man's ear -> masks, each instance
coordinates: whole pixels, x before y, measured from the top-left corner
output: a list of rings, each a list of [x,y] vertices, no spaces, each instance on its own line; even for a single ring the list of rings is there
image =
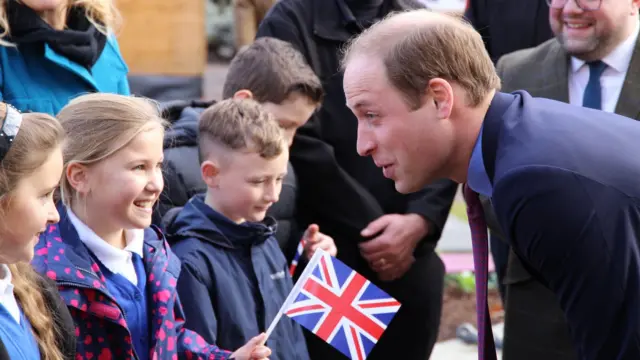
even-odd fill
[[[65,170],[65,175],[69,183],[76,192],[80,194],[85,195],[89,193],[91,189],[90,184],[90,169],[85,165],[77,163],[70,163]]]
[[[434,78],[429,81],[427,91],[427,95],[434,104],[437,116],[440,119],[447,119],[450,117],[453,107],[454,96],[451,84],[447,81],[441,78]]]
[[[233,99],[253,99],[253,95],[251,91],[246,89],[240,89],[242,90],[238,90],[233,96]]]
[[[218,163],[210,160],[205,160],[201,165],[201,174],[204,181],[209,188],[219,188],[219,181],[220,167]]]

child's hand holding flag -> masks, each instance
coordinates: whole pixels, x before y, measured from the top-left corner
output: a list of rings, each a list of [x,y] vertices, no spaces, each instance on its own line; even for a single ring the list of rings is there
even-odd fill
[[[304,252],[308,260],[311,258],[317,249],[321,249],[328,253],[332,256],[336,256],[337,250],[334,240],[329,236],[320,232],[319,230],[319,226],[315,224],[311,224],[307,229],[304,234],[302,239],[304,248]]]
[[[306,230],[301,239],[297,247],[296,252],[292,261],[289,269],[291,276],[293,276],[302,255],[306,254],[307,259],[311,258],[317,249],[320,249],[328,253],[332,256],[336,256],[337,250],[334,240],[329,236],[324,234],[319,231],[319,226],[315,224],[311,224]]]

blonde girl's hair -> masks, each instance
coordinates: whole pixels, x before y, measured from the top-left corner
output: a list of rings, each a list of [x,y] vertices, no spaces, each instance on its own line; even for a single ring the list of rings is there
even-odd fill
[[[66,133],[71,134],[65,143],[63,148],[64,168],[67,169],[70,164],[75,163],[90,166],[110,156],[126,146],[141,132],[157,128],[163,131],[167,124],[160,114],[158,104],[145,98],[105,93],[93,93],[76,98],[63,108],[57,116]],[[64,204],[70,206],[76,193],[64,174],[61,181],[61,197]]]
[[[13,193],[21,179],[33,173],[47,161],[49,154],[63,142],[64,132],[58,121],[49,115],[38,113],[23,114],[23,120],[20,128],[9,150],[0,163],[0,205],[3,212],[9,212]],[[54,319],[57,315],[48,307],[43,294],[40,277],[29,264],[25,263],[9,264],[16,297],[30,323],[37,341],[42,358],[46,360],[62,360],[63,356],[60,349],[61,345],[57,341],[60,337],[59,330],[55,325]],[[8,106],[4,103],[0,103],[0,119],[5,117]]]
[[[113,0],[63,0],[68,2],[68,8],[75,7],[79,7],[84,9],[88,20],[101,32],[107,36],[110,32],[118,29],[121,23],[121,16],[115,5]],[[6,5],[9,0],[0,0],[0,45],[10,46],[14,45],[5,40],[11,33],[6,10]]]

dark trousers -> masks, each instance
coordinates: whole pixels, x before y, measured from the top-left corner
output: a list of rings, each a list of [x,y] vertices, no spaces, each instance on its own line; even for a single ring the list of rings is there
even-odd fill
[[[500,239],[500,238],[492,232],[490,234],[490,247],[491,253],[493,260],[498,281],[499,290],[500,294],[503,304],[505,303],[505,286],[503,282],[506,272],[508,260],[509,252],[509,245],[505,241]]]
[[[532,279],[506,285],[507,293],[503,349],[503,360],[576,360],[577,356],[569,336],[569,330],[564,315],[554,294],[539,282]]]

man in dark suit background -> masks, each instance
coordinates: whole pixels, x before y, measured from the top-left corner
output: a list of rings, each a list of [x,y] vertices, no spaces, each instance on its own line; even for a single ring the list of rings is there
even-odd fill
[[[478,33],[457,18],[425,11],[414,11],[395,15],[375,25],[354,40],[344,56],[344,88],[348,105],[358,119],[358,152],[363,156],[371,156],[387,178],[393,179],[398,192],[409,193],[438,178],[448,177],[492,199],[498,221],[515,253],[530,273],[555,295],[567,320],[578,360],[640,359],[640,237],[637,230],[640,219],[640,164],[639,150],[640,123],[619,115],[531,96],[525,90],[510,94],[499,92],[500,81]],[[474,235],[476,270],[486,273],[486,238]],[[486,359],[496,359],[488,341],[482,345]],[[628,17],[638,10],[636,2],[628,5]],[[488,335],[490,328],[481,327],[480,332]],[[482,229],[480,220],[473,228]]]
[[[548,6],[546,0],[522,0],[516,1],[494,0],[468,0],[464,16],[482,36],[486,47],[494,63],[498,61],[502,55],[518,50],[536,46],[553,37],[548,18]]]
[[[485,47],[495,64],[503,55],[519,50],[537,46],[553,37],[548,18],[549,8],[546,0],[523,0],[515,1],[493,0],[468,0],[464,16],[480,34],[485,42]],[[509,253],[509,248],[501,232],[497,229],[491,229],[491,252],[494,262],[502,301],[505,302],[505,288],[504,281]],[[489,199],[483,198],[483,203],[490,207]],[[503,358],[508,360],[508,357],[503,354]]]
[[[497,72],[501,78],[504,91],[526,90],[532,95],[615,113],[636,119],[640,119],[640,85],[638,81],[640,74],[640,44],[638,40],[638,1],[624,1],[572,0],[566,1],[552,0],[548,19],[556,37],[534,48],[515,52],[504,56],[498,61]],[[503,355],[505,360],[518,359],[574,359],[576,355],[570,343],[567,324],[556,297],[540,282],[533,277],[513,252],[510,256],[505,282],[509,296],[506,305],[505,334]]]

